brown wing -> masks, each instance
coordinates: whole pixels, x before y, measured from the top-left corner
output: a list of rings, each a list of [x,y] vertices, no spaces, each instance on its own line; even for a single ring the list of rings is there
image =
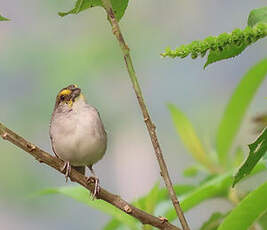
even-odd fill
[[[56,157],[59,158],[59,157],[56,153],[54,145],[54,142],[52,137],[50,134],[50,137],[52,149]]]

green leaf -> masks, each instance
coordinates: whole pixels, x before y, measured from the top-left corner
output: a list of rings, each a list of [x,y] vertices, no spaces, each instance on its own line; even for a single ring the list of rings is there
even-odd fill
[[[266,182],[255,190],[248,194],[231,212],[224,220],[218,229],[219,230],[247,230],[254,222],[262,214],[266,211],[267,211],[267,201],[266,197],[267,191],[267,182]]]
[[[84,188],[80,186],[77,186],[73,187],[63,187],[47,189],[39,192],[38,194],[40,195],[57,194],[62,194],[66,196],[70,197],[76,200],[89,206],[99,210],[113,217],[133,230],[137,230],[137,221],[132,217],[123,212],[117,208],[106,202],[102,200],[92,200],[88,191]]]
[[[213,213],[208,220],[204,223],[200,229],[201,230],[217,230],[218,227],[222,221],[225,216],[226,215],[218,212],[215,213]]]
[[[197,176],[197,175],[199,171],[199,170],[198,166],[194,165],[189,167],[188,167],[183,171],[183,175],[186,177],[193,177]]]
[[[134,202],[133,203],[134,206],[143,210],[147,209],[146,208],[146,204],[150,202],[149,200],[153,199],[154,197],[153,205],[158,204],[163,201],[169,199],[168,193],[166,189],[167,188],[163,188],[159,189],[159,185],[157,182],[155,185],[149,193],[143,197],[140,198]],[[176,194],[179,196],[188,192],[194,189],[196,187],[192,185],[174,185],[174,189]],[[114,230],[118,228],[121,224],[120,221],[114,218],[104,227],[104,230]],[[154,195],[157,194],[157,196]]]
[[[112,218],[105,226],[103,229],[104,230],[115,230],[121,226],[122,224],[121,222],[114,218]]]
[[[112,7],[114,11],[115,16],[118,21],[122,18],[128,5],[128,1],[130,0],[111,0]]]
[[[267,210],[260,218],[258,221],[258,222],[262,228],[263,230],[266,229],[267,229]]]
[[[155,208],[158,203],[163,197],[160,193],[159,182],[155,184],[155,185],[148,194],[143,201],[143,205],[141,205],[145,208],[140,208],[143,210],[148,213],[149,213],[153,215]],[[143,230],[151,230],[152,228],[152,226],[150,225],[144,225],[143,228]]]
[[[265,128],[265,129],[262,133],[256,140],[255,142],[249,145],[250,152],[248,157],[244,163],[238,171],[234,178],[233,186],[237,183],[243,178],[250,173],[260,159],[263,157],[267,150],[267,128]]]
[[[230,188],[233,181],[232,172],[232,171],[227,172],[227,173],[217,176],[202,184],[195,189],[188,193],[182,196],[180,196],[180,203],[183,211],[185,212],[191,209],[202,202],[210,198],[218,197],[227,196],[229,188]],[[169,221],[174,221],[177,217],[176,213],[173,209],[173,208],[170,203],[170,207],[168,210],[164,215]],[[251,176],[262,171],[266,170],[266,167],[261,163],[256,165],[250,176]]]
[[[181,197],[180,198],[180,203],[183,211],[185,212],[189,210],[200,203],[210,198],[215,197],[222,196],[226,196],[228,188],[231,186],[232,180],[232,172],[228,172],[228,173],[216,177],[201,185],[192,191],[188,193]],[[170,209],[166,212],[164,216],[170,221],[174,221],[177,217],[175,212],[171,206]]]
[[[77,0],[75,4],[74,8],[69,11],[65,12],[59,12],[58,14],[63,17],[64,16],[71,14],[77,14],[87,9],[98,6],[103,6],[101,0]],[[128,5],[128,1],[130,0],[111,0],[112,7],[116,18],[119,21],[122,17],[123,16]]]
[[[210,64],[214,63],[218,61],[234,57],[240,54],[248,45],[247,43],[244,43],[239,46],[231,45],[225,46],[222,51],[220,50],[210,50],[207,60],[204,66],[204,69]]]
[[[184,113],[175,106],[175,105],[170,104],[169,103],[168,108],[170,112],[177,132],[183,142],[185,146],[195,159],[208,169],[213,172],[216,171],[216,166],[214,166],[206,152],[206,151],[200,140],[197,136],[195,131],[191,123]]]
[[[242,79],[237,87],[234,92],[226,108],[222,119],[219,125],[216,141],[217,149],[219,160],[222,165],[226,165],[227,160],[229,151],[232,145],[234,139],[240,127],[240,125],[244,117],[246,111],[259,87],[265,78],[267,74],[267,59],[265,58],[250,69]]]
[[[59,16],[63,17],[70,14],[76,14],[80,13],[80,12],[93,7],[98,6],[102,6],[102,4],[101,0],[77,0],[73,9],[67,12],[58,12]]]
[[[0,21],[9,21],[11,19],[6,18],[1,15],[0,16]]]
[[[250,12],[248,19],[248,24],[251,28],[252,27],[257,24],[260,23],[267,23],[267,7],[263,7],[261,8],[255,9]]]
[[[133,203],[133,205],[135,205],[139,208],[151,214],[153,214],[154,211],[157,203],[165,197],[165,194],[161,193],[159,185],[159,183],[156,183],[155,185],[146,196],[141,199],[140,199]]]

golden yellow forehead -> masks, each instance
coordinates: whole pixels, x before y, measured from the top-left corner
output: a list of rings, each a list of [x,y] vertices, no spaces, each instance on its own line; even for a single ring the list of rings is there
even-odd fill
[[[69,95],[73,92],[72,91],[68,89],[66,89],[62,90],[59,94],[59,96],[64,95]]]

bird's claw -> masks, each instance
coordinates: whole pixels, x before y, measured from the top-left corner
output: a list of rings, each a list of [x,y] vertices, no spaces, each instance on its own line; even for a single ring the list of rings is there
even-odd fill
[[[99,180],[97,177],[93,176],[92,176],[88,178],[87,179],[88,184],[94,183],[94,190],[95,191],[91,192],[92,199],[94,200],[96,198],[100,191]]]
[[[65,170],[65,178],[67,184],[68,178],[70,175],[71,170],[71,166],[69,162],[65,162],[62,168],[61,167],[61,172],[64,172]]]

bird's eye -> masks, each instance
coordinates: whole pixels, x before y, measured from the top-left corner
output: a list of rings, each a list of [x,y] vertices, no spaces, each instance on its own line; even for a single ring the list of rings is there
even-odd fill
[[[65,96],[63,95],[62,96],[61,94],[60,99],[62,102],[65,98]]]

